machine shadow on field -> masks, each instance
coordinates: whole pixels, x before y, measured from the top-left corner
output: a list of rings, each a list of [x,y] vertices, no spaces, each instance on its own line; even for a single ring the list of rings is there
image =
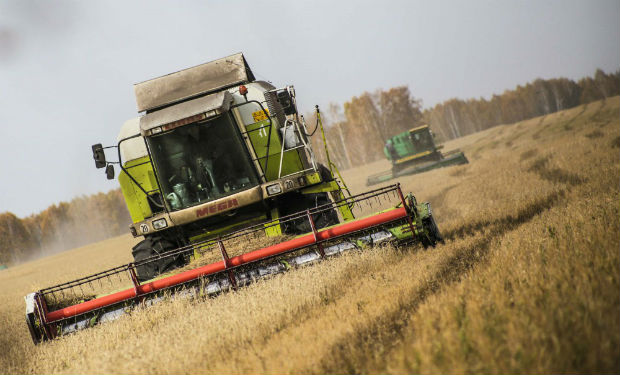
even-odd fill
[[[566,194],[564,190],[560,190],[535,200],[521,209],[514,215],[507,215],[500,219],[488,221],[481,221],[461,226],[443,235],[449,241],[454,241],[465,236],[471,236],[479,232],[484,232],[484,237],[477,239],[470,245],[457,247],[451,255],[440,267],[433,277],[425,282],[411,294],[407,296],[406,302],[399,305],[397,309],[387,312],[368,326],[359,327],[351,334],[343,337],[332,345],[328,352],[334,354],[323,359],[319,367],[318,373],[360,373],[370,371],[373,367],[380,368],[385,368],[385,363],[370,363],[369,358],[385,358],[386,355],[375,355],[379,352],[387,354],[403,336],[402,330],[408,326],[410,318],[420,305],[430,296],[437,293],[447,286],[460,280],[463,276],[486,258],[492,243],[506,233],[512,231],[546,211],[554,207]],[[358,364],[370,364],[370,367],[358,368]],[[313,372],[309,370],[301,372]]]

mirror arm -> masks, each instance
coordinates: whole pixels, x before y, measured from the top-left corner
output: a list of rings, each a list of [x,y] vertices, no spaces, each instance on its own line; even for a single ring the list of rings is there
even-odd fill
[[[143,187],[135,179],[123,165],[121,156],[120,147],[121,143],[127,140],[133,139],[141,136],[141,134],[139,133],[132,136],[127,137],[119,140],[117,146],[109,146],[112,147],[116,147],[118,154],[119,166],[121,169],[130,179],[145,195],[148,200],[156,206],[167,210],[164,204],[160,204],[153,199]],[[163,196],[162,199],[163,202]]]
[[[271,137],[273,124],[272,120],[269,114],[265,109],[263,105],[259,101],[255,100],[247,100],[246,98],[246,102],[232,105],[229,109],[231,110],[238,107],[251,103],[254,103],[258,105],[268,121],[269,130],[266,148],[266,155],[265,166],[263,170],[263,175],[262,177],[266,180],[267,171],[269,158],[270,144]]]

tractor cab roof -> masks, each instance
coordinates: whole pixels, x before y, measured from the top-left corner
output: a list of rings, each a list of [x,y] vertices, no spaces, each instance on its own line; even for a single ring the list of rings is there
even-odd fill
[[[423,131],[429,128],[429,125],[425,125],[427,124],[416,127],[410,129],[409,132],[412,133]]]

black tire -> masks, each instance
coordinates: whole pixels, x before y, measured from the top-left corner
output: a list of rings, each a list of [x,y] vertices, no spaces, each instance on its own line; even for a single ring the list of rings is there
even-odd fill
[[[322,181],[325,182],[331,181],[334,179],[331,173],[330,169],[323,164],[319,163],[318,166],[318,170],[321,176]]]
[[[309,194],[305,195],[297,193],[290,196],[285,200],[280,202],[279,206],[281,215],[284,216],[300,212],[320,206],[331,202],[326,193]],[[312,215],[316,230],[338,224],[339,220],[335,209],[331,209]],[[300,234],[313,232],[307,217],[289,222],[283,224],[283,231],[288,234]]]
[[[157,258],[139,265],[135,268],[139,282],[149,280],[163,273],[179,267],[185,266],[186,262],[183,255],[178,255],[159,258]],[[132,248],[132,252],[135,262],[137,263],[158,255],[165,255],[165,253],[177,248],[176,244],[164,238],[156,236],[152,236],[145,239]]]
[[[431,247],[435,247],[438,242],[444,242],[443,238],[440,233],[435,221],[433,217],[429,216],[428,218],[423,219],[423,225],[426,231],[427,235],[422,237],[422,243],[425,248],[430,246]]]
[[[335,210],[333,208],[319,214],[313,215],[313,219],[315,223],[316,229],[319,229],[338,224],[339,222],[338,216]],[[316,207],[330,203],[331,203],[327,193],[320,193],[318,194],[312,194],[310,198],[315,205],[312,207]]]

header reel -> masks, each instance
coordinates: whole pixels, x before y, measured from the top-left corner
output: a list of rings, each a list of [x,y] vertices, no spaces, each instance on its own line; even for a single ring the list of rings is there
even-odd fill
[[[33,340],[35,344],[118,318],[140,303],[151,305],[169,296],[212,296],[247,285],[258,279],[286,271],[292,268],[312,263],[353,250],[362,250],[376,245],[420,242],[424,247],[432,246],[442,240],[432,215],[429,203],[417,203],[412,194],[404,196],[399,185],[392,185],[374,190],[332,203],[326,204],[232,233],[215,240],[204,241],[140,261],[127,264],[92,275],[37,291],[26,296],[26,320]],[[362,218],[318,230],[315,225],[317,215],[332,212],[340,205],[354,205],[359,209],[385,204],[390,202],[397,202],[392,207]],[[306,220],[312,230],[306,234],[294,237],[288,236],[281,242],[255,249],[251,246],[264,236],[265,228],[286,223],[293,223]],[[180,256],[195,259],[188,267],[146,282],[139,282],[136,270],[149,264]]]

